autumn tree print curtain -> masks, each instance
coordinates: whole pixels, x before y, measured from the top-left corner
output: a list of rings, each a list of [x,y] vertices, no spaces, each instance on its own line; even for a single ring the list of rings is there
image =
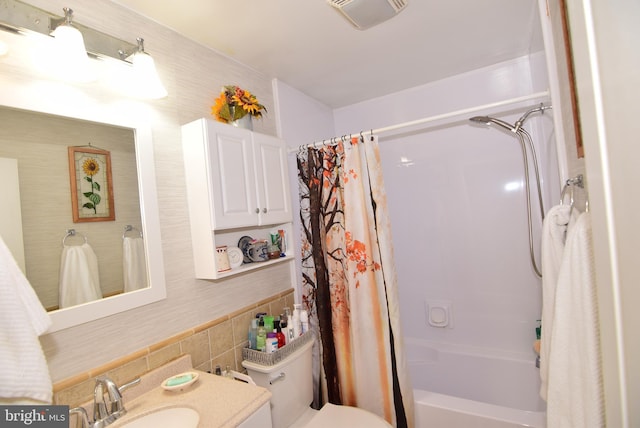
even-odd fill
[[[311,328],[318,334],[318,345],[314,350],[314,397],[317,405],[327,402],[358,407],[379,415],[396,427],[413,427],[413,395],[406,367],[397,296],[397,284],[384,186],[382,176],[377,137],[354,139],[321,148],[307,148],[299,152],[297,160],[301,209],[302,237],[303,304],[309,312]]]

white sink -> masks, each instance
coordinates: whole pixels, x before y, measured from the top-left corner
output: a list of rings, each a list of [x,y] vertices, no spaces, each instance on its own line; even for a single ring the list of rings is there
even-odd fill
[[[123,428],[147,428],[170,427],[193,428],[197,428],[200,417],[196,410],[186,407],[167,407],[152,412],[139,417],[123,425]]]

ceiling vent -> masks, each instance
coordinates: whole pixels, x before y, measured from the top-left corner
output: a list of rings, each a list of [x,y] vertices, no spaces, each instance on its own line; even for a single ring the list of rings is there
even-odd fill
[[[385,21],[393,17],[403,10],[407,5],[407,0],[327,0],[330,5],[337,9],[358,29],[363,30]]]

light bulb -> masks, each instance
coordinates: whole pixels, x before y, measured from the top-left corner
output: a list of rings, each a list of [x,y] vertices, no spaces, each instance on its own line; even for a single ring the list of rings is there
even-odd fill
[[[89,82],[97,79],[97,77],[86,51],[83,37],[80,31],[71,25],[72,11],[71,9],[64,8],[66,22],[56,27],[52,34],[55,39],[55,54],[52,59],[59,75],[63,79],[78,82]]]
[[[165,98],[168,94],[159,78],[154,60],[150,55],[143,51],[137,51],[131,59],[133,65],[134,77],[135,81],[134,90],[137,95],[144,98],[153,99]]]

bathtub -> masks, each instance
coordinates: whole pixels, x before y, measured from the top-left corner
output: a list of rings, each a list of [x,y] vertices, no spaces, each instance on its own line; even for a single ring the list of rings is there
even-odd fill
[[[534,355],[499,352],[483,349],[423,341],[405,337],[405,343],[410,374],[414,390],[416,428],[505,428],[524,427],[545,428],[545,403],[540,399],[538,394],[540,383],[538,370],[535,366]]]

